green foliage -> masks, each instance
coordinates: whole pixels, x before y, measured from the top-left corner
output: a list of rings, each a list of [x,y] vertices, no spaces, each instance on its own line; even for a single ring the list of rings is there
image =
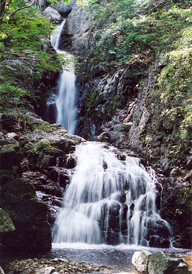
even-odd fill
[[[9,98],[10,93],[11,95],[11,96],[16,98],[20,98],[24,96],[29,95],[28,91],[24,89],[18,87],[7,85],[9,84],[0,84],[0,101],[1,103]]]
[[[99,96],[97,92],[95,91],[94,91],[88,96],[86,101],[85,104],[86,107],[88,112],[93,108],[97,106],[98,102],[98,96]]]
[[[182,213],[183,212],[179,209],[176,209],[175,211],[175,215],[176,214],[180,216]]]
[[[167,62],[167,66],[163,68],[158,80],[161,88],[161,98],[162,102],[165,100],[169,102],[170,108],[166,115],[169,120],[173,115],[175,123],[177,120],[177,126],[179,126],[179,131],[180,145],[185,151],[190,149],[190,144],[192,137],[192,101],[191,97],[192,91],[191,79],[192,57],[192,27],[187,27],[182,31],[182,35],[180,39],[175,43],[175,49],[165,54],[162,58],[164,58],[164,62]],[[184,12],[189,15],[187,11]]]
[[[43,45],[50,36],[50,29],[49,22],[47,18],[40,15],[37,11],[32,8],[28,9],[22,10],[17,13],[14,17],[10,18],[9,22],[1,25],[1,31],[3,34],[3,38],[0,42],[4,45],[1,48],[1,53],[3,50],[12,49],[15,54],[20,53],[25,53],[30,56],[34,54],[36,58],[43,59],[46,57],[42,53],[43,49]]]
[[[25,147],[26,151],[29,153],[34,154],[38,154],[39,152],[50,153],[58,153],[59,151],[58,149],[54,147],[50,144],[49,140],[41,140],[41,141],[29,144]]]
[[[88,0],[77,0],[76,3],[77,4],[81,7],[83,8],[88,5]]]
[[[60,66],[61,62],[60,57],[56,55],[54,50],[49,46],[49,37],[53,27],[47,18],[42,16],[38,11],[33,8],[27,8],[19,11],[11,17],[6,23],[4,18],[3,22],[0,26],[0,102],[1,108],[7,106],[18,107],[22,104],[26,104],[26,99],[33,96],[32,100],[35,100],[35,93],[36,95],[45,71],[60,71]]]
[[[46,43],[50,36],[51,29],[50,28],[50,24],[47,18],[42,16],[38,11],[33,8],[29,8],[24,10],[19,11],[6,23],[4,22],[0,27],[0,54],[1,60],[7,59],[7,54],[11,49],[11,54],[17,55],[20,54],[26,59],[30,59],[31,65],[38,68],[38,70],[45,70],[43,69],[52,70],[58,70],[58,64],[57,60],[46,51]]]
[[[92,0],[90,3],[90,8],[94,17],[98,21],[95,37],[97,50],[94,53],[95,63],[107,61],[109,65],[117,60],[119,68],[129,64],[145,64],[146,68],[151,62],[155,56],[163,51],[165,52],[169,49],[175,50],[177,41],[182,35],[187,26],[190,26],[192,18],[191,12],[188,1],[183,1],[183,4],[179,3],[175,4],[169,1],[138,1],[134,0],[110,1],[100,2],[102,1]]]

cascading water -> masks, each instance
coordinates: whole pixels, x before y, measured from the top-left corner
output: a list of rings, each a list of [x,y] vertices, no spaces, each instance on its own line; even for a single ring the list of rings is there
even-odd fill
[[[169,247],[170,243],[169,238],[171,234],[170,228],[168,223],[160,217],[159,213],[160,205],[160,193],[157,189],[154,181],[149,174],[140,163],[138,158],[117,154],[112,147],[105,149],[105,144],[96,142],[86,142],[77,146],[75,152],[76,166],[73,171],[71,182],[64,194],[64,204],[63,208],[57,216],[53,231],[53,243],[74,242],[78,242],[92,244],[99,244],[103,243],[112,244],[118,244],[122,243],[129,244],[162,247]]]
[[[54,48],[57,52],[61,54],[65,54],[65,59],[68,59],[69,62],[68,67],[69,70],[65,70],[64,67],[58,82],[57,91],[58,89],[57,96],[53,95],[48,99],[47,106],[47,108],[51,108],[49,106],[53,104],[53,100],[56,107],[56,123],[61,124],[69,133],[73,134],[75,133],[76,121],[76,113],[75,100],[76,94],[75,81],[75,77],[73,64],[71,64],[71,60],[73,59],[71,55],[59,49],[59,42],[61,34],[65,21],[64,20],[61,24],[56,27],[51,36],[51,43]]]

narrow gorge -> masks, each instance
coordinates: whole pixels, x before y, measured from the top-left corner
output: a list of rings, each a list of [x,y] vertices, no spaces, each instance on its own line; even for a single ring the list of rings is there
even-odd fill
[[[161,204],[162,187],[155,178],[155,174],[151,177],[140,163],[140,159],[129,156],[121,155],[120,150],[115,152],[115,148],[107,148],[107,143],[91,142],[77,146],[74,155],[76,165],[71,173],[69,186],[64,194],[64,207],[57,217],[53,229],[53,243],[74,242],[79,242],[93,244],[100,244],[105,243],[115,245],[122,243],[157,247],[171,247],[171,226],[159,216]],[[74,131],[76,122],[73,115],[76,111],[75,100],[75,78],[70,71],[63,71],[61,74],[55,99],[48,99],[48,108],[50,100],[56,113],[56,118],[55,122],[60,124],[72,134]],[[55,29],[52,35],[52,44],[56,50],[62,53],[60,49],[58,50],[62,30],[65,29],[65,21]]]

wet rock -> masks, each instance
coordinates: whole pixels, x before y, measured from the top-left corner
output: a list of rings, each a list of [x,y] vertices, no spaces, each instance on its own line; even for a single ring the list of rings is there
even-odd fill
[[[108,244],[112,244],[114,245],[119,243],[119,239],[120,225],[119,227],[120,222],[119,215],[119,211],[121,208],[120,203],[113,201],[115,202],[112,202],[108,209],[109,211],[108,223],[107,238],[106,240]]]
[[[171,233],[170,228],[168,223],[163,220],[156,220],[155,218],[151,217],[147,219],[147,232],[146,239],[148,240],[150,248],[151,247],[156,247],[169,248],[170,246],[170,239]]]
[[[174,247],[182,247],[191,248],[192,244],[192,240],[191,217],[192,205],[191,198],[191,194],[190,192],[191,186],[185,186],[182,184],[178,184],[168,189],[167,183],[163,185],[164,189],[163,193],[164,197],[161,210],[161,214],[162,218],[166,219],[169,223],[173,229],[173,243]],[[188,194],[186,197],[186,192]],[[185,227],[185,229],[182,228]]]
[[[48,172],[49,170],[49,178],[51,178],[54,182],[58,182],[56,183],[61,187],[65,189],[66,185],[69,184],[70,178],[70,171],[69,173],[68,169],[60,167],[55,167],[55,166],[53,167],[49,167]]]
[[[21,162],[20,164],[23,172],[27,171],[28,169],[29,171],[29,162],[25,157]]]
[[[150,247],[154,247],[169,248],[170,246],[170,242],[168,238],[166,239],[167,238],[163,238],[157,235],[150,235],[149,238],[149,245]],[[154,233],[153,231],[152,233]]]
[[[52,171],[57,167],[50,167],[51,171],[47,171],[47,174],[43,174],[40,172],[34,172],[28,171],[24,173],[23,174],[24,177],[30,179],[30,180],[33,184],[34,185],[37,197],[48,206],[49,211],[48,216],[48,220],[51,225],[54,223],[56,215],[60,208],[63,200],[63,190],[59,184],[57,183],[58,177],[57,178],[58,174],[57,172],[53,177]]]
[[[70,155],[67,159],[66,164],[66,168],[73,169],[76,165],[76,160],[74,156],[72,155]]]
[[[100,134],[97,138],[98,141],[105,142],[109,142],[111,138],[110,134],[106,132],[104,132]]]

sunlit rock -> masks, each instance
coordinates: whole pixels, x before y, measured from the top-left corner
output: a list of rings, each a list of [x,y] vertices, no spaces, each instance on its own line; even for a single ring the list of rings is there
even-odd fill
[[[137,271],[140,273],[147,274],[154,274],[159,273],[157,274],[171,273],[186,274],[190,274],[191,272],[190,268],[189,267],[185,261],[181,258],[171,254],[160,252],[150,253],[152,252],[146,251],[142,251],[140,252],[135,252],[132,258],[132,263]]]
[[[57,23],[61,22],[62,18],[58,11],[56,9],[49,7],[48,7],[43,11],[43,15],[49,17],[49,20],[55,23]]]

